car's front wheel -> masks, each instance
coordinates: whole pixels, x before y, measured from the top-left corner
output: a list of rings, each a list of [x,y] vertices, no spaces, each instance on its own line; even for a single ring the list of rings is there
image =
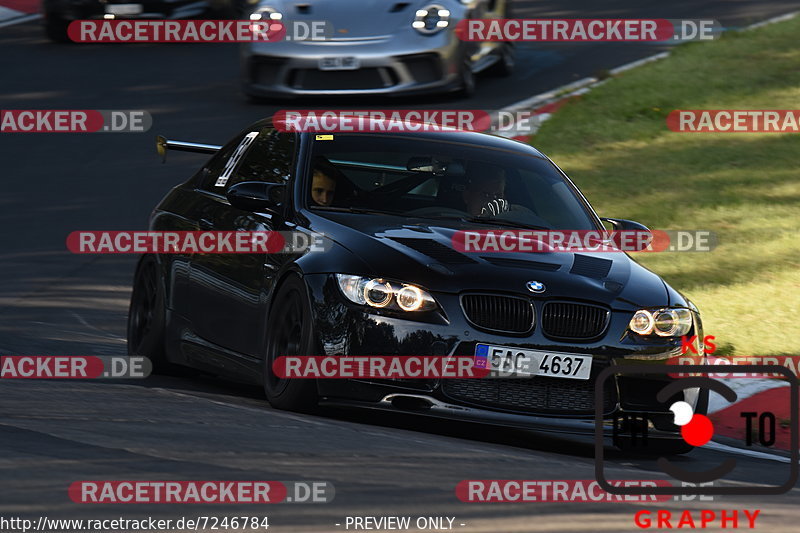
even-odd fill
[[[148,357],[152,363],[153,371],[163,371],[168,365],[165,353],[165,317],[166,313],[164,292],[160,280],[158,264],[153,256],[144,256],[140,261],[136,270],[128,317],[127,332],[127,341],[128,354]]]
[[[271,405],[279,409],[304,412],[311,412],[317,407],[318,395],[316,382],[311,379],[285,379],[275,375],[272,367],[279,356],[298,355],[304,356],[315,355],[315,334],[311,314],[311,307],[304,282],[296,276],[290,276],[278,289],[269,315],[267,327],[267,341],[263,372],[263,383],[266,396]]]
[[[470,98],[475,94],[476,88],[476,76],[469,62],[465,61],[461,67],[459,76],[460,78],[460,88],[458,92],[458,95],[463,98]]]
[[[512,43],[507,42],[501,44],[500,56],[497,62],[490,69],[491,74],[500,77],[507,77],[512,75],[514,70],[516,60],[515,55],[515,49]]]

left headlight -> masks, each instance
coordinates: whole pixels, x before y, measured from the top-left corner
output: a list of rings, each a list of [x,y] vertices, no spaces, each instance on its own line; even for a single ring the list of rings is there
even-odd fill
[[[431,4],[416,11],[414,20],[412,23],[412,27],[422,34],[433,34],[449,26],[450,22],[450,11],[441,5],[435,4]]]
[[[348,300],[361,305],[367,305],[374,308],[387,308],[409,312],[430,310],[436,308],[436,303],[433,297],[425,290],[412,284],[390,281],[380,278],[372,278],[346,274],[336,274],[337,281],[340,289]]]
[[[654,334],[663,337],[676,337],[685,335],[691,330],[693,323],[693,317],[692,313],[689,309],[681,308],[663,308],[654,310],[642,309],[635,312],[629,323],[630,330],[639,335],[645,336]]]

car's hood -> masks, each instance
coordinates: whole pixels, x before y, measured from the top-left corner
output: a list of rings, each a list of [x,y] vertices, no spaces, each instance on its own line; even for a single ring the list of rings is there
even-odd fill
[[[325,218],[315,219],[314,230],[322,232],[355,255],[369,267],[370,272],[345,272],[388,278],[417,284],[433,291],[455,293],[467,290],[491,290],[533,295],[526,288],[526,282],[537,281],[545,284],[545,291],[536,297],[581,299],[601,303],[625,310],[643,307],[669,305],[668,292],[660,277],[639,265],[624,253],[461,253],[452,248],[452,237],[460,229],[488,229],[483,225],[466,225],[457,221],[435,221],[370,215],[326,213]]]
[[[416,10],[430,3],[418,0],[304,0],[295,2],[285,1],[279,4],[273,1],[274,6],[282,11],[285,22],[298,21],[325,21],[332,25],[334,32],[332,37],[340,39],[351,39],[377,37],[391,35],[403,30],[411,30]],[[451,2],[436,2],[440,5],[448,4]],[[269,1],[262,4],[269,5]]]

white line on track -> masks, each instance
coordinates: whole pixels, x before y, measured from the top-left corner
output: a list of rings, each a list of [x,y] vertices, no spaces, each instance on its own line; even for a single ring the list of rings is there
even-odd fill
[[[4,27],[13,25],[38,19],[43,16],[40,14],[30,14],[26,15],[21,12],[17,12],[0,6],[0,27]]]
[[[90,323],[79,314],[74,311],[68,312],[84,326],[93,330],[100,333],[102,337],[112,339],[125,341],[127,338],[101,329],[95,326]]]

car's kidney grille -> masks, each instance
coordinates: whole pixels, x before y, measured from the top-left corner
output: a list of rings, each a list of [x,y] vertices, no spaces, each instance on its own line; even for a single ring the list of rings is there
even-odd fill
[[[600,336],[606,329],[610,314],[608,310],[602,307],[590,305],[566,302],[547,302],[544,307],[541,322],[542,331],[546,336],[562,339],[590,339]]]
[[[495,295],[468,294],[462,296],[461,304],[467,319],[475,326],[493,331],[515,333],[525,333],[531,330],[534,324],[534,313],[532,304],[529,299]]]
[[[529,378],[444,379],[442,386],[445,394],[452,399],[487,407],[491,407],[530,413],[556,413],[593,414],[595,409],[594,396],[594,379],[584,380],[577,380],[536,376]],[[604,413],[613,411],[616,401],[611,387],[605,387],[603,398],[603,409]]]

